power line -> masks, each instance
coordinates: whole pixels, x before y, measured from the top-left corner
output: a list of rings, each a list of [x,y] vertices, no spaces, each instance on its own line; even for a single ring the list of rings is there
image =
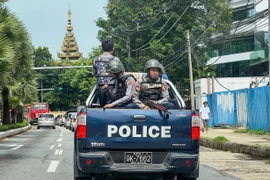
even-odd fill
[[[193,45],[190,46],[193,47],[197,41],[198,41],[204,36],[207,31],[215,22],[214,19],[212,22],[203,32],[195,41],[193,44]],[[219,19],[220,17],[225,10],[227,8],[224,8],[218,16]],[[226,5],[226,6],[230,3],[231,3],[232,0],[230,0]]]
[[[234,34],[236,33],[238,27],[243,19],[242,18],[239,22],[238,20],[238,23],[235,29]],[[250,1],[251,0],[248,0],[248,1],[244,9],[245,11],[247,7]]]
[[[174,61],[171,62],[169,64],[164,67],[167,68],[174,64],[176,61],[178,61],[178,58],[179,58],[182,56],[186,53],[186,51],[183,52],[183,53],[180,54],[179,56],[173,58],[172,60]],[[183,57],[181,60],[179,60],[179,62],[184,59]],[[174,59],[176,59],[174,60]]]
[[[189,8],[191,5],[189,5],[179,17],[175,22],[165,34],[154,44],[149,46],[149,47],[143,49],[141,50],[145,50],[151,48],[153,46],[154,46],[164,38],[171,30],[178,22]]]
[[[174,14],[173,12],[172,14],[166,22],[160,29],[151,39],[151,41],[150,39],[147,43],[140,47],[136,49],[135,49],[131,51],[136,51],[141,49],[146,46],[155,39],[155,38],[162,30],[167,24],[173,16]]]
[[[220,86],[221,86],[225,89],[229,91],[231,91],[231,90],[224,86],[214,77],[214,78]]]
[[[221,54],[215,61],[210,64],[208,64],[208,66],[213,64],[217,62],[222,56]],[[246,9],[248,4],[250,0],[249,0],[247,4],[247,6],[246,4],[244,11]],[[236,31],[233,32],[235,33],[231,36],[234,37],[236,32]],[[256,4],[257,5],[261,2],[263,1],[261,1]],[[236,25],[238,26],[241,24],[239,23]],[[230,43],[232,40],[231,38]],[[236,29],[237,31],[237,26]],[[194,43],[194,45],[195,45],[195,44]]]
[[[167,5],[167,3],[164,3],[163,6],[163,12],[158,15],[153,19],[155,19],[154,21],[147,24],[143,26],[140,26],[138,22],[137,21],[137,26],[135,28],[131,29],[125,29],[125,31],[130,32],[134,32],[138,31],[139,32],[147,30],[154,26],[163,16],[166,12],[167,13],[168,10],[172,8],[175,3],[176,5],[176,1],[178,0],[174,0],[174,1]],[[145,21],[145,20],[141,22],[141,23]],[[143,28],[145,29],[140,29]]]

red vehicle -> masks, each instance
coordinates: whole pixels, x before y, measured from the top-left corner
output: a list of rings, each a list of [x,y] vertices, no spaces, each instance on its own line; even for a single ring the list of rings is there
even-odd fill
[[[25,118],[29,120],[31,125],[32,124],[37,123],[37,120],[39,116],[39,114],[44,113],[49,113],[50,109],[49,111],[49,104],[45,102],[41,103],[35,103],[31,105],[29,104],[25,105],[25,109],[24,114]]]

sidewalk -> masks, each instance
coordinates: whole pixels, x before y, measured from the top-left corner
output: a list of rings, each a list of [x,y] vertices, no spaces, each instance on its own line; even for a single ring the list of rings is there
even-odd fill
[[[264,158],[270,158],[270,136],[268,135],[259,135],[244,133],[235,133],[235,129],[216,129],[210,128],[208,132],[206,133],[201,132],[201,136],[200,145],[211,148],[216,149],[227,151],[230,151],[234,153],[242,153],[250,155],[252,155]],[[229,142],[215,142],[211,139],[217,138],[215,137],[222,136],[229,140]]]
[[[0,140],[11,136],[19,134],[28,130],[31,129],[31,125],[29,124],[28,126],[21,128],[13,129],[8,131],[0,132]]]

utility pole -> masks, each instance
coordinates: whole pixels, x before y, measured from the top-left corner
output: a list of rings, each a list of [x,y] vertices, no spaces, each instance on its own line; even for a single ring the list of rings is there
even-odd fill
[[[40,87],[41,91],[40,90],[41,96],[40,94],[41,97],[41,102],[43,102],[43,84],[41,80],[41,89]]]
[[[127,46],[126,49],[127,47],[128,58],[131,58],[131,54],[130,41],[130,36],[128,33],[127,40],[126,44],[127,42]]]
[[[187,40],[188,54],[189,68],[190,84],[191,100],[191,109],[194,110],[195,110],[194,103],[194,91],[193,72],[192,66],[191,53],[190,41],[189,30],[187,30]]]

